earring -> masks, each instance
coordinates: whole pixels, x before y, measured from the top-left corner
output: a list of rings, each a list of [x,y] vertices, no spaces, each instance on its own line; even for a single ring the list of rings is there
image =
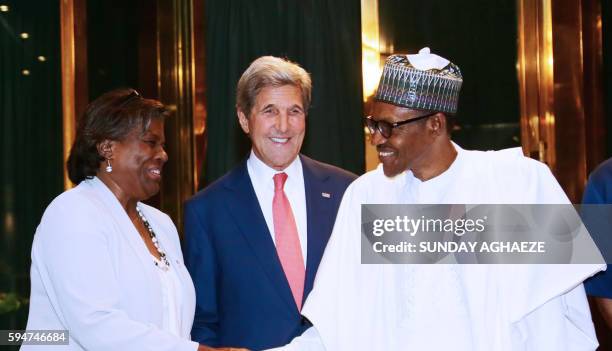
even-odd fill
[[[111,173],[113,170],[111,163],[110,164],[110,159],[107,159],[107,168],[106,166],[105,170],[107,173]]]

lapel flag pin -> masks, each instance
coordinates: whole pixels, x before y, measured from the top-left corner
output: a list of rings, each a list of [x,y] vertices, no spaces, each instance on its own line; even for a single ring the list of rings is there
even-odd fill
[[[331,198],[331,194],[326,192],[323,192],[321,193],[322,197],[327,198]]]

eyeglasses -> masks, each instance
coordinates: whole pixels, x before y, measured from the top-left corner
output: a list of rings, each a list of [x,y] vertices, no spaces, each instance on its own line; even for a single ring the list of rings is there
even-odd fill
[[[365,124],[369,131],[373,135],[377,130],[385,138],[387,139],[391,137],[393,129],[399,126],[418,121],[432,116],[439,112],[433,112],[428,114],[420,116],[403,121],[391,123],[384,121],[380,121],[374,120],[372,116],[368,116],[364,118]]]

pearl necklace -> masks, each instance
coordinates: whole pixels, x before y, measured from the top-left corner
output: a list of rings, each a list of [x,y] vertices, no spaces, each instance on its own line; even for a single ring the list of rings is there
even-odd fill
[[[154,259],[154,263],[156,266],[164,271],[168,271],[170,264],[163,249],[161,248],[155,233],[153,229],[142,212],[137,205],[136,209],[139,216],[142,222],[146,228],[153,243],[160,257],[160,260]]]

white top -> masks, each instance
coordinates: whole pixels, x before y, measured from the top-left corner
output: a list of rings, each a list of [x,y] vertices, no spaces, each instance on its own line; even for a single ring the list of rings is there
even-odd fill
[[[51,347],[55,351],[138,350],[179,351],[195,351],[199,344],[189,340],[195,309],[195,290],[189,274],[184,265],[177,231],[170,218],[159,210],[142,203],[138,204],[163,246],[175,275],[171,280],[175,289],[164,288],[160,280],[159,269],[153,264],[151,255],[132,222],[118,200],[101,180],[94,178],[82,182],[76,187],[61,194],[47,207],[35,234],[32,248],[31,291],[27,330],[70,330],[69,345]],[[164,310],[164,293],[169,306],[176,300],[175,308]],[[26,346],[21,350],[39,350],[40,346]],[[175,311],[174,315],[166,315],[165,311]],[[177,334],[171,331],[178,328]]]
[[[157,269],[161,284],[162,300],[162,308],[163,320],[162,329],[167,331],[176,336],[181,338],[190,339],[190,334],[184,332],[188,329],[181,327],[182,322],[180,317],[182,308],[182,301],[180,297],[182,293],[182,288],[180,280],[173,265],[171,263],[169,269],[165,271],[159,268]]]
[[[438,265],[361,264],[361,204],[376,203],[489,204],[563,204],[569,201],[545,164],[522,156],[520,149],[491,152],[467,151],[455,146],[459,154],[451,167],[438,177],[422,183],[408,171],[393,178],[385,177],[381,167],[362,176],[350,185],[345,193],[331,237],[318,270],[314,286],[301,312],[315,325],[281,350],[334,350],[458,350],[462,351],[559,350],[596,350],[597,342],[582,281],[606,267],[602,265]]]
[[[251,151],[250,157],[247,161],[247,170],[261,209],[273,241],[275,244],[274,226],[272,208],[274,193],[274,182],[273,178],[275,174],[285,172],[288,176],[284,186],[284,191],[289,201],[295,218],[305,267],[307,258],[307,218],[305,188],[302,165],[299,156],[286,168],[282,171],[278,171],[270,167],[264,163]]]

